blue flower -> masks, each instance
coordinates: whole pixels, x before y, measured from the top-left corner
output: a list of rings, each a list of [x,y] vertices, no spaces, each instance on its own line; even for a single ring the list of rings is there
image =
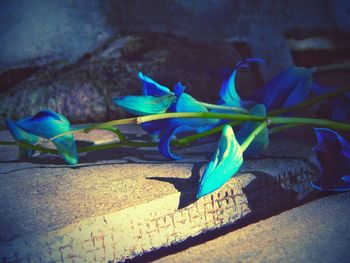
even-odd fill
[[[173,91],[164,86],[159,84],[150,78],[140,72],[138,75],[141,80],[143,85],[142,90],[143,96],[127,96],[114,99],[114,103],[123,108],[127,111],[137,115],[144,115],[168,112],[208,112],[207,108],[198,101],[188,94],[184,92],[186,87],[180,83],[178,83],[174,86]],[[178,159],[181,157],[174,154],[170,151],[170,142],[176,133],[179,133],[185,131],[194,131],[201,130],[219,123],[219,121],[214,119],[210,119],[192,118],[188,119],[178,118],[173,118],[171,119],[157,120],[142,124],[142,128],[151,134],[162,134],[159,143],[159,151],[166,157],[172,159]]]
[[[293,66],[282,72],[271,80],[263,87],[257,91],[257,95],[256,100],[261,103],[265,105],[268,110],[272,110],[278,108],[291,106],[304,101],[309,94],[312,88],[313,84],[313,76],[312,78],[313,69],[305,69],[307,68]]]
[[[27,143],[32,145],[36,144],[39,140],[40,139],[36,136],[26,132],[18,127],[15,122],[9,119],[5,119],[5,123],[11,134],[16,141],[23,141]],[[35,152],[35,150],[28,148],[20,146],[19,147],[19,158],[27,157],[31,157]]]
[[[319,163],[319,167],[321,171],[321,178],[317,181],[313,182],[312,185],[315,189],[322,191],[345,191],[350,190],[350,146],[348,142],[337,133],[329,129],[323,128],[315,129],[317,140],[317,145],[313,148]]]
[[[50,110],[42,110],[32,117],[30,117],[17,121],[16,124],[18,127],[31,134],[48,139],[50,139],[60,134],[70,131],[70,124],[68,120],[62,115],[57,113]],[[65,162],[72,165],[78,163],[78,156],[73,134],[67,134],[57,138],[52,141],[55,145],[57,149],[59,155],[63,158]]]
[[[244,152],[244,157],[252,157],[257,155],[258,154],[268,146],[269,142],[269,134],[268,129],[266,126],[254,139],[252,142]],[[242,144],[247,137],[255,130],[260,123],[258,122],[250,122],[248,121],[243,123],[241,128],[238,132],[237,135],[237,139],[240,144]],[[264,105],[260,104],[256,104],[255,106],[250,109],[250,114],[255,116],[266,117],[266,109]]]
[[[223,129],[221,137],[219,141],[217,150],[210,161],[206,167],[204,172],[201,178],[200,183],[199,189],[197,194],[197,198],[204,196],[214,191],[219,188],[227,182],[238,170],[241,166],[243,162],[243,154],[241,148],[236,139],[234,133],[230,125],[225,125]]]
[[[172,159],[177,160],[181,158],[181,157],[172,153],[170,149],[170,144],[171,140],[175,135],[185,131],[195,131],[200,130],[206,127],[210,127],[219,123],[219,120],[213,119],[189,118],[173,118],[157,123],[157,127],[162,124],[164,133],[161,136],[158,147],[161,154],[166,157]],[[196,100],[191,96],[184,92],[185,87],[179,83],[175,86],[174,90],[178,100],[174,103],[170,109],[170,111],[175,112],[208,112],[207,108],[203,106]]]

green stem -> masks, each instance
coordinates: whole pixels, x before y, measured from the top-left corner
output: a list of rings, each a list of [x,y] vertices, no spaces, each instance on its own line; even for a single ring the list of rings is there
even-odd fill
[[[70,134],[81,132],[88,132],[94,129],[106,128],[117,125],[138,123],[138,124],[149,121],[154,120],[160,119],[169,118],[163,114],[158,114],[156,115],[151,115],[140,117],[129,118],[127,119],[115,120],[103,123],[93,125],[83,128],[75,130],[60,134],[50,139],[49,141],[65,135]],[[350,86],[345,86],[347,87],[340,88],[333,92],[313,97],[305,101],[292,106],[279,109],[270,112],[268,116],[273,116],[285,113],[291,111],[301,109],[317,103],[323,100],[332,98],[343,94],[350,91]],[[234,120],[239,120],[243,121],[247,120],[258,121],[262,121],[262,119],[255,120],[251,119],[251,115],[235,114]],[[222,117],[215,116],[214,118],[227,119],[232,119],[230,116],[233,114],[221,114]],[[173,118],[180,117],[186,117],[182,114],[186,113],[164,113],[167,114],[173,114],[172,116]],[[209,114],[207,113],[199,113],[202,114]],[[209,117],[203,117],[206,118],[211,118]]]
[[[336,91],[317,96],[312,97],[308,99],[303,102],[287,107],[275,110],[270,112],[269,115],[272,116],[282,114],[287,112],[296,110],[304,108],[322,101],[328,99],[336,97],[341,95],[347,92],[350,92],[350,85],[337,89]]]
[[[107,144],[95,145],[79,148],[78,151],[80,153],[94,151],[99,150],[103,150],[110,149],[118,147],[153,147],[157,146],[157,143],[153,142],[142,142],[124,141],[126,142],[111,143]]]
[[[312,118],[290,117],[272,117],[274,116],[263,117],[251,115],[235,114],[228,114],[205,112],[206,113],[190,112],[184,113],[167,113],[154,115],[150,115],[136,118],[138,124],[146,122],[160,119],[177,118],[197,118],[220,119],[224,119],[240,121],[250,121],[261,122],[268,119],[271,124],[294,124],[313,125],[319,127],[326,127],[335,129],[346,130],[350,130],[350,124],[346,123],[338,122],[325,119]]]
[[[208,103],[200,102],[200,104],[208,109],[221,110],[232,111],[244,113],[249,113],[249,111],[243,108],[237,107],[236,107],[221,105],[212,104]]]
[[[117,120],[115,120],[103,123],[93,125],[82,130],[85,132],[88,132],[95,129],[100,129],[104,128],[118,125],[131,124],[136,124],[137,122],[137,117],[133,117],[135,118],[129,118]]]
[[[218,133],[222,130],[225,125],[235,126],[242,122],[238,121],[233,121],[226,124],[221,125],[201,133],[196,134],[185,137],[181,139],[175,140],[173,144],[174,146],[178,146],[185,145],[189,143],[205,137]]]
[[[54,154],[57,154],[57,150],[55,149],[51,149],[44,147],[36,145],[32,145],[26,142],[22,141],[18,141],[17,143],[18,145],[23,147],[28,148],[42,152]]]
[[[241,145],[241,148],[243,152],[246,150],[253,141],[258,134],[265,128],[267,127],[269,121],[265,120],[256,127],[253,131],[245,140]]]
[[[280,125],[275,127],[269,128],[269,133],[270,135],[276,133],[287,129],[292,128],[299,126],[301,126],[301,124],[283,124],[285,125]]]
[[[120,142],[125,142],[126,140],[126,139],[123,133],[118,129],[114,127],[103,127],[105,128],[101,128],[101,129],[113,132],[118,137]]]
[[[333,65],[329,65],[314,67],[314,73],[321,73],[326,71],[341,70],[350,70],[350,64],[331,64]]]
[[[2,141],[0,141],[0,145],[17,145],[17,142]]]
[[[265,120],[265,117],[261,117],[252,115],[244,114],[232,114],[224,113],[202,112],[177,112],[175,113],[167,113],[151,115],[137,117],[137,124],[140,124],[146,122],[163,119],[176,118],[197,118],[218,119],[234,120],[239,121],[255,121],[259,122]]]
[[[333,121],[326,119],[309,118],[293,117],[268,117],[269,120],[271,124],[293,124],[308,125],[312,125],[318,127],[325,127],[340,130],[350,130],[350,124],[346,123]]]

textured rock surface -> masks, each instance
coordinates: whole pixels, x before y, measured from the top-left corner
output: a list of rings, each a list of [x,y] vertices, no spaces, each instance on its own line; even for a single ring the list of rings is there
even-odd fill
[[[350,214],[350,192],[326,197],[316,201],[308,203],[275,216],[232,232],[218,238],[199,245],[191,247],[179,253],[164,257],[153,262],[272,262],[348,262],[350,255],[349,247],[350,243],[350,226],[349,222]]]
[[[74,123],[82,122],[99,121],[124,116],[123,112],[112,104],[112,97],[130,94],[140,94],[141,85],[136,74],[141,71],[163,84],[172,88],[179,80],[188,87],[188,92],[205,101],[215,101],[218,97],[218,93],[222,80],[229,74],[233,67],[239,60],[240,56],[231,44],[221,43],[208,44],[192,42],[181,38],[156,33],[152,34],[130,35],[111,40],[103,46],[77,63],[63,68],[47,67],[41,69],[25,80],[0,95],[0,123],[3,123],[4,117],[9,117],[16,119],[34,114],[43,108],[49,108],[63,114]],[[253,86],[257,86],[257,75],[252,73],[254,71],[242,69],[238,77],[238,85],[243,93]]]
[[[194,197],[196,192],[201,169],[211,154],[214,144],[202,144],[181,150],[181,154],[185,157],[182,161],[174,162],[165,161],[156,150],[151,148],[106,150],[81,156],[79,165],[75,166],[62,165],[62,161],[55,156],[42,155],[26,160],[16,161],[16,148],[12,146],[0,146],[0,179],[2,183],[0,187],[0,255],[10,262],[21,259],[25,262],[39,259],[52,262],[70,262],[79,258],[84,262],[103,262],[134,257],[147,251],[181,242],[189,237],[233,223],[239,220],[249,220],[287,209],[303,202],[303,198],[311,191],[309,182],[318,175],[318,170],[313,163],[310,145],[303,143],[290,142],[276,138],[270,148],[259,157],[246,160],[239,174],[229,181],[224,187],[210,195],[197,201]],[[133,133],[138,130],[130,126],[125,128],[131,137],[142,139]],[[99,140],[103,137],[114,139],[106,134],[94,134]],[[8,133],[2,132],[0,138],[9,138]]]

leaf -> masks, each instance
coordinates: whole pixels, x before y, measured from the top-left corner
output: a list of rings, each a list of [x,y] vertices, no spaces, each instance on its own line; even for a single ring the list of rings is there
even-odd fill
[[[225,125],[223,129],[221,137],[218,144],[218,148],[210,161],[207,166],[202,177],[201,177],[199,189],[197,194],[197,198],[204,196],[216,190],[226,183],[239,169],[243,162],[243,154],[241,148],[236,139],[234,133],[230,125]]]

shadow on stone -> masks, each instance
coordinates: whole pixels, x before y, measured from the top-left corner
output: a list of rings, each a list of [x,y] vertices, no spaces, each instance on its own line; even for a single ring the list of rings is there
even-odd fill
[[[298,193],[292,190],[287,190],[281,187],[275,177],[267,173],[258,171],[244,171],[253,174],[256,178],[243,188],[244,195],[246,196],[248,205],[251,211],[249,214],[231,224],[221,226],[219,229],[211,230],[194,237],[190,237],[181,243],[174,244],[169,247],[165,247],[155,250],[125,261],[126,262],[152,262],[165,256],[178,253],[192,247],[209,241],[226,234],[262,220],[273,216],[297,206],[304,204],[329,194],[322,193],[313,191],[307,195],[304,199],[298,200]],[[189,205],[190,196],[186,197],[186,190],[189,191],[188,184],[198,183],[199,179],[199,170],[202,164],[198,164],[193,167],[191,178],[186,179],[164,178],[156,177],[148,178],[173,183],[175,187],[179,190],[184,197],[180,199],[179,209],[182,204]]]
[[[162,177],[147,177],[147,179],[156,180],[173,184],[176,189],[180,192],[180,196],[179,200],[178,209],[181,209],[186,207],[192,204],[197,200],[196,195],[200,176],[200,169],[203,164],[204,163],[196,163],[198,164],[194,164],[192,169],[191,176],[188,178],[184,178]],[[195,187],[196,191],[192,191]]]

